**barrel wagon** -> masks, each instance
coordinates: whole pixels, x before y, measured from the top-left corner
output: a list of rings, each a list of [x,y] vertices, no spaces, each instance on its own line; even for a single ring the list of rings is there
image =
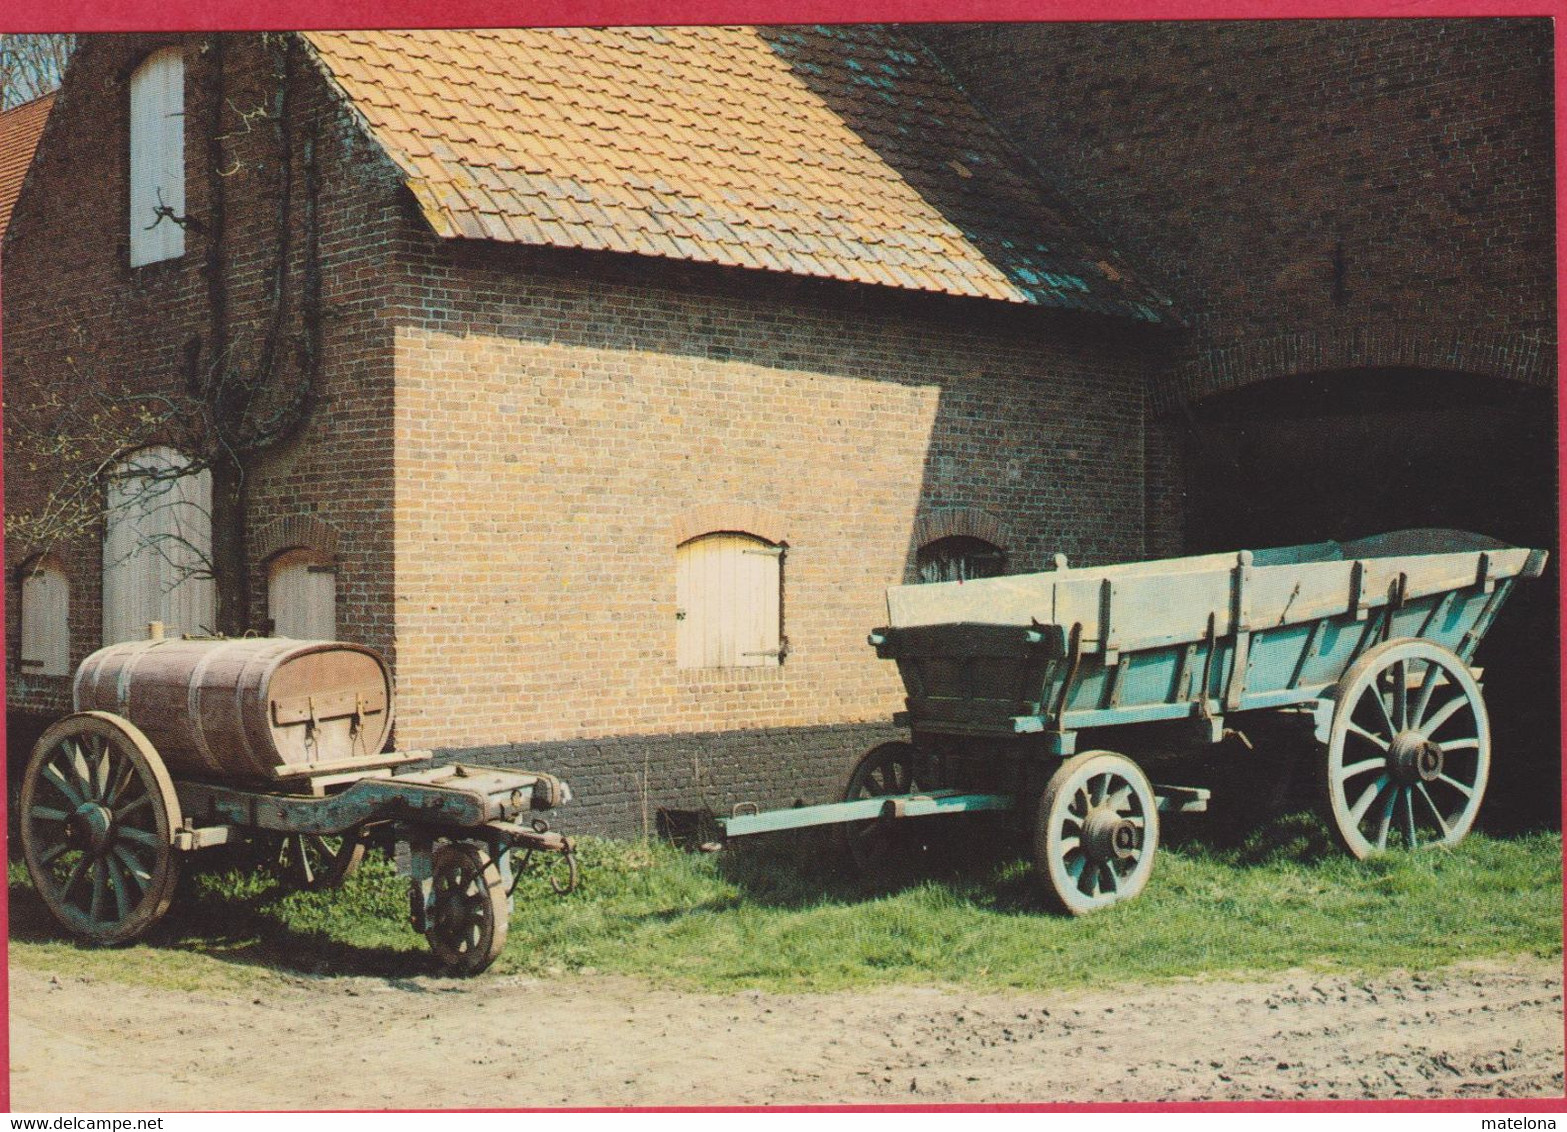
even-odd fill
[[[907,851],[915,822],[976,811],[1015,812],[1032,828],[1035,871],[1050,904],[1075,915],[1128,899],[1142,890],[1154,864],[1161,812],[1205,810],[1209,790],[1150,783],[1139,733],[1177,729],[1213,744],[1238,731],[1233,718],[1267,711],[1305,715],[1322,747],[1323,797],[1336,839],[1353,855],[1458,842],[1472,826],[1486,789],[1491,753],[1488,718],[1473,654],[1517,580],[1541,574],[1547,554],[1459,531],[1413,529],[1362,539],[1078,569],[1058,555],[1054,570],[1034,574],[891,588],[888,625],[869,635],[878,656],[895,662],[906,691],[908,741],[875,746],[853,768],[841,803],[732,816],[722,822],[729,837],[814,825],[839,825],[853,862],[868,869]],[[1099,748],[1081,737],[1113,737],[1125,750]]]
[[[410,884],[410,919],[448,971],[472,975],[487,968],[504,948],[517,870],[534,851],[556,855],[563,872],[550,874],[557,891],[567,891],[577,879],[572,844],[538,816],[570,799],[568,784],[548,774],[458,765],[432,766],[429,752],[384,752],[394,719],[394,688],[386,663],[373,650],[339,642],[280,639],[163,639],[155,626],[151,639],[108,646],[85,659],[72,684],[75,712],[48,728],[36,745],[23,776],[19,817],[26,864],[38,892],[57,922],[74,934],[99,943],[122,943],[141,935],[169,909],[182,859],[194,851],[242,841],[261,844],[305,887],[333,886],[359,863],[372,836],[386,835]]]

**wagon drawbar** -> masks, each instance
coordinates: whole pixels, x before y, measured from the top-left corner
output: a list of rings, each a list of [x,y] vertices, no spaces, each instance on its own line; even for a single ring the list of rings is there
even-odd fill
[[[869,635],[878,656],[895,661],[908,697],[895,722],[910,729],[910,741],[881,744],[860,758],[840,802],[720,818],[727,838],[812,825],[841,825],[852,860],[865,868],[906,851],[909,820],[980,811],[1018,811],[1032,826],[1036,874],[1050,903],[1073,915],[1128,899],[1140,892],[1153,868],[1161,812],[1204,810],[1210,795],[1202,788],[1153,785],[1140,764],[1148,752],[1084,749],[1080,735],[1111,735],[1136,747],[1137,728],[1187,721],[1199,740],[1215,744],[1231,734],[1230,717],[1259,710],[1310,714],[1323,753],[1323,798],[1336,839],[1353,855],[1458,842],[1474,823],[1490,772],[1490,730],[1474,653],[1517,580],[1541,575],[1547,552],[1515,547],[1469,532],[1422,528],[1339,542],[1081,568],[1058,556],[1046,573],[889,588],[887,625]]]
[[[371,837],[383,833],[394,842],[399,871],[409,879],[411,921],[449,972],[473,975],[489,967],[505,945],[515,883],[514,852],[558,854],[565,875],[550,877],[558,893],[574,888],[577,873],[573,844],[537,816],[570,800],[568,784],[549,774],[497,768],[430,765],[430,751],[383,752],[394,718],[393,685],[385,662],[371,650],[339,642],[274,639],[164,639],[155,624],[151,639],[109,646],[84,660],[72,685],[76,712],[53,724],[38,740],[23,776],[19,818],[25,859],[35,887],[54,918],[71,933],[104,944],[127,942],[144,933],[169,909],[183,857],[198,850],[248,840],[264,844],[301,886],[334,887],[358,864]]]

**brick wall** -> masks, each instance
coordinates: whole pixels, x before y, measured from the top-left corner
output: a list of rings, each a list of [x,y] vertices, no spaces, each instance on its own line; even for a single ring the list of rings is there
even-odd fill
[[[321,277],[321,358],[317,407],[295,442],[256,461],[250,475],[249,531],[254,550],[277,549],[277,537],[312,529],[335,536],[340,635],[391,651],[390,329],[382,320],[386,255],[397,214],[391,168],[326,99],[323,85],[296,58],[289,97],[290,207],[282,220],[279,50],[251,36],[85,36],[11,223],[4,252],[4,356],[7,512],[38,507],[57,477],[52,463],[29,464],[29,439],[48,435],[53,420],[37,391],[64,391],[81,402],[92,392],[175,390],[216,363],[225,331],[230,364],[254,374],[274,310],[274,276],[287,228],[288,290],[279,322],[279,378],[296,378],[306,329],[300,313],[308,258],[315,258]],[[180,258],[133,269],[127,265],[128,76],[150,51],[171,44],[183,45],[186,70],[186,251]],[[100,645],[100,531],[52,548],[66,563],[71,583],[72,665]],[[9,708],[55,715],[68,707],[69,682],[16,673],[17,578],[6,575]],[[264,564],[255,558],[250,625],[265,624]],[[12,568],[40,548],[11,543],[6,550]],[[92,463],[112,452],[75,452],[75,460]],[[308,190],[307,161],[320,172],[315,191]],[[209,257],[221,237],[216,273]]]
[[[1016,534],[1010,568],[1035,569],[1057,549],[1086,562],[1138,556],[1143,550],[1144,491],[1142,417],[1147,362],[1136,350],[1058,322],[954,316],[929,303],[846,310],[801,294],[781,302],[778,287],[709,273],[571,274],[536,256],[429,240],[410,249],[407,310],[397,334],[397,603],[402,743],[471,748],[526,741],[767,729],[885,720],[902,702],[895,673],[865,646],[865,633],[885,619],[884,588],[906,578],[915,523],[935,508],[980,508]],[[788,658],[778,668],[678,670],[675,663],[675,552],[683,517],[717,505],[745,505],[770,515],[789,545],[783,571]]]
[[[1195,326],[1186,363],[1171,374],[1181,395],[1196,397],[1279,375],[1356,366],[1428,366],[1554,384],[1555,358],[1552,29],[1549,20],[1272,21],[928,26],[919,30],[989,113],[1123,248],[1159,270]]]
[[[603,738],[588,740],[513,743],[444,753],[440,761],[460,760],[537,770],[545,767],[569,781],[574,800],[548,818],[563,831],[623,837],[655,836],[660,833],[660,810],[726,816],[737,803],[750,803],[765,809],[840,800],[849,772],[864,753],[881,742],[908,739],[907,733],[884,722],[876,723]],[[691,823],[709,838],[713,833],[706,824]]]

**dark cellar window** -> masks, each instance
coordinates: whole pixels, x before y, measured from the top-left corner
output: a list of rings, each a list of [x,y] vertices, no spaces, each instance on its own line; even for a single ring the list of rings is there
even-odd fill
[[[947,536],[933,541],[920,548],[917,554],[917,568],[920,582],[964,581],[996,576],[1003,572],[1005,554],[1000,548],[985,540],[969,536]]]

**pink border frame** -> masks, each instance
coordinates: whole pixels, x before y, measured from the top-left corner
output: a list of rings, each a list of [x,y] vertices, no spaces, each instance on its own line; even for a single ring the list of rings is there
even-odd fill
[[[1554,38],[1556,108],[1558,328],[1567,309],[1563,288],[1561,242],[1567,223],[1567,193],[1561,192],[1567,160],[1567,131],[1563,127],[1562,102],[1567,79],[1567,0],[1196,0],[858,0],[502,0],[333,0],[275,0],[266,7],[230,0],[6,0],[0,11],[0,31],[106,31],[193,29],[266,30],[321,28],[635,24],[839,23],[970,21],[1397,18],[1557,16]],[[768,1108],[787,1112],[1206,1112],[1562,1112],[1564,1098],[1531,1099],[1304,1102],[1194,1102],[1159,1104],[987,1104],[928,1106],[801,1106]],[[569,1108],[541,1110],[474,1109],[457,1111],[640,1112],[750,1112],[748,1108],[726,1106],[701,1108],[658,1107],[639,1109]],[[1567,454],[1567,402],[1558,396],[1558,474]],[[8,937],[8,903],[0,899],[0,950]],[[9,1026],[0,1030],[0,1063],[9,1068]],[[0,1078],[0,1107],[9,1112],[9,1072]],[[1567,649],[1563,650],[1561,699],[1567,704]],[[1567,570],[1561,570],[1561,608],[1567,612]],[[9,1017],[8,978],[0,969],[1,994]],[[1558,521],[1567,503],[1559,475]],[[1567,716],[1563,716],[1563,747],[1567,749]],[[5,795],[0,792],[0,818],[5,818]],[[0,666],[0,699],[4,696],[4,669]],[[1567,814],[1567,784],[1564,780],[1562,803]],[[1558,373],[1564,350],[1558,345]]]

